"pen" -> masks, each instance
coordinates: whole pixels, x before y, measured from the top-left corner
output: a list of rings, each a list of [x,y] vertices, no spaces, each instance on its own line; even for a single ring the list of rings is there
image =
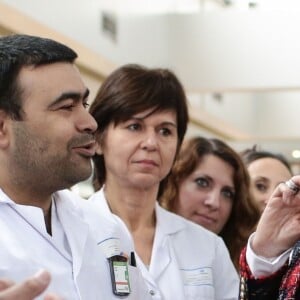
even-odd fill
[[[136,267],[136,263],[135,254],[133,251],[130,253],[130,262],[131,266]]]

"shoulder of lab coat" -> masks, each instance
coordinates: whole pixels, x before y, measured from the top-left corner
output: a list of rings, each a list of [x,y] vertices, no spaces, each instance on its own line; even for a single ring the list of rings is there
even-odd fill
[[[68,198],[68,205],[71,210],[76,214],[89,225],[91,231],[95,233],[96,232],[100,233],[102,236],[106,236],[112,233],[115,229],[116,225],[111,218],[110,218],[104,213],[102,213],[103,208],[105,208],[105,205],[101,205],[99,208],[100,203],[92,201],[87,200],[80,197],[80,196],[69,190],[63,190],[58,192],[59,195],[63,195],[64,198]],[[109,210],[108,208],[105,210]]]
[[[160,232],[166,235],[171,235],[180,237],[189,238],[193,236],[199,238],[200,240],[204,239],[207,240],[207,244],[215,243],[219,243],[224,244],[223,240],[217,235],[201,226],[182,217],[174,213],[170,212],[163,208],[156,202],[156,207],[157,227],[160,228]]]
[[[134,243],[130,233],[127,227],[121,218],[111,212],[102,188],[102,189],[94,193],[87,201],[89,206],[92,211],[93,209],[94,217],[90,220],[95,224],[99,223],[99,217],[106,226],[106,230],[105,235],[114,235],[118,237],[121,241],[127,252],[134,251]],[[98,232],[100,238],[102,233]]]
[[[238,275],[233,265],[227,248],[222,238],[201,226],[190,221],[182,217],[168,211],[163,208],[158,204],[156,204],[157,226],[158,229],[156,234],[162,236],[168,236],[177,257],[181,265],[187,266],[190,265],[205,265],[212,267],[215,291],[215,299],[235,299],[228,295],[230,294],[235,295],[231,292],[236,290],[236,295],[238,295],[238,286],[239,282]]]
[[[1,206],[0,215],[4,217],[6,212],[8,218],[7,223],[0,219],[1,232],[6,234],[0,234],[1,245],[0,262],[1,267],[0,272],[5,272],[5,276],[17,282],[31,275],[39,269],[44,268],[48,270],[52,275],[52,279],[48,290],[68,299],[67,295],[71,295],[72,299],[119,299],[112,292],[109,267],[105,256],[100,252],[92,235],[88,224],[85,220],[84,210],[81,209],[81,204],[85,202],[75,194],[69,191],[60,191],[54,194],[58,217],[65,233],[69,244],[72,255],[72,261],[67,260],[56,247],[51,246],[52,243],[47,236],[43,237],[43,233],[33,229],[29,221],[27,222],[10,208],[12,201],[8,201],[5,197],[1,197]],[[78,292],[78,298],[73,294]],[[129,299],[139,299],[130,296]]]
[[[102,192],[102,191],[95,193],[90,200],[83,199],[69,190],[64,190],[59,193],[63,193],[64,197],[68,197],[73,206],[73,210],[81,217],[84,222],[88,224],[90,231],[98,246],[102,241],[107,239],[114,238],[120,239],[123,248],[121,249],[123,253],[129,254],[134,249],[133,242],[129,233],[126,227],[121,220],[117,220],[114,218],[120,219],[110,212],[110,211],[107,203]]]

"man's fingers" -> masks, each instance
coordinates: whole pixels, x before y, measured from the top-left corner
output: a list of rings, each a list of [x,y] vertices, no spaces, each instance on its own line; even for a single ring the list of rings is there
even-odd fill
[[[40,271],[37,273],[32,277],[26,280],[19,284],[14,285],[1,292],[0,293],[0,300],[31,300],[42,293],[47,287],[49,284],[51,279],[50,274],[46,271]]]

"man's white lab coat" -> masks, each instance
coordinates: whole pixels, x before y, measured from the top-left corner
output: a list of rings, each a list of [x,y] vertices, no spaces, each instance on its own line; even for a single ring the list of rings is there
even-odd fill
[[[87,300],[104,300],[121,299],[112,293],[110,273],[108,262],[105,256],[97,244],[96,240],[92,234],[93,230],[90,226],[89,222],[90,218],[97,228],[97,237],[102,239],[109,238],[111,226],[105,220],[93,218],[91,209],[86,208],[85,200],[68,191],[61,191],[54,194],[57,216],[67,239],[67,247],[58,247],[53,238],[46,232],[44,217],[41,209],[32,206],[16,205],[0,188],[0,278],[7,278],[19,282],[32,275],[42,268],[48,270],[53,277],[47,292],[54,292],[65,299],[74,300],[78,299]],[[144,282],[139,274],[130,268],[130,281],[132,293],[124,299],[137,300],[147,299],[148,292],[143,287]],[[52,224],[54,229],[57,224]]]

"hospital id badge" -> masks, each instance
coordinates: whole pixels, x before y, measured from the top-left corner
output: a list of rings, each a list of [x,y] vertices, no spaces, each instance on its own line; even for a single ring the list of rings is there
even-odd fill
[[[131,293],[130,286],[129,278],[128,265],[128,261],[126,257],[120,255],[116,255],[109,258],[108,258],[110,269],[112,288],[113,293],[118,296],[127,296]]]

